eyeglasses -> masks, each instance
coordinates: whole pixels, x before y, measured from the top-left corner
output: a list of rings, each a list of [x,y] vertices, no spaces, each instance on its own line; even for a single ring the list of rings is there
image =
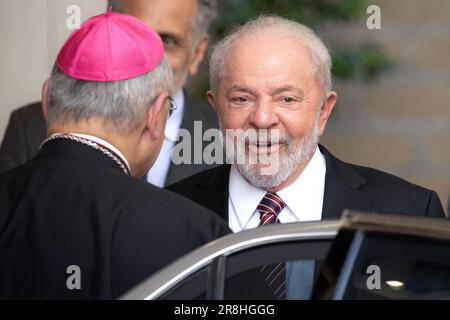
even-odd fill
[[[168,114],[167,115],[167,119],[169,119],[173,113],[177,108],[177,106],[174,100],[170,95],[168,98],[170,103],[169,108]]]

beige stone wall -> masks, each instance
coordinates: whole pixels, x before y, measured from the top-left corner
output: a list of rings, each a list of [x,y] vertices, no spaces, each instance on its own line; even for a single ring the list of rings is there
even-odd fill
[[[322,142],[338,156],[348,161],[381,169],[400,176],[412,182],[437,191],[447,211],[450,191],[450,0],[378,0],[370,3],[380,5],[382,30],[367,30],[364,18],[356,23],[328,26],[325,33],[328,39],[338,38],[349,44],[369,39],[378,43],[395,60],[395,68],[385,73],[374,82],[364,83],[341,81],[334,84],[339,96],[338,105]]]
[[[42,84],[49,74],[57,53],[71,31],[66,26],[66,19],[70,16],[66,12],[68,5],[78,5],[81,10],[81,21],[91,16],[106,11],[106,0],[0,0],[0,7],[0,129],[0,137],[2,137],[8,121],[11,110],[28,103],[40,100]]]

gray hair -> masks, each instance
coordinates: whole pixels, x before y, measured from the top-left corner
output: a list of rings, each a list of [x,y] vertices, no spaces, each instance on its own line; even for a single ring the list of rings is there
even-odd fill
[[[195,36],[196,44],[200,39],[203,34],[208,32],[208,29],[212,22],[217,16],[217,0],[197,0],[198,2],[197,15],[196,13],[195,21],[193,21],[193,29]],[[123,0],[108,0],[108,6],[112,6],[112,10],[116,12],[123,12],[122,5]]]
[[[223,76],[226,59],[232,47],[241,39],[249,35],[256,34],[266,31],[277,35],[277,37],[294,37],[300,39],[305,46],[309,49],[313,65],[313,73],[317,82],[323,86],[326,92],[330,91],[332,86],[331,75],[331,57],[325,45],[315,33],[309,28],[301,24],[294,21],[276,16],[268,15],[263,15],[233,30],[226,37],[216,44],[212,52],[210,59],[210,85],[213,90],[217,89],[218,82]]]
[[[122,134],[133,132],[142,122],[145,114],[162,91],[171,89],[173,78],[170,66],[165,57],[158,66],[146,74],[126,80],[109,82],[97,82],[74,79],[66,75],[55,65],[49,80],[47,116],[48,125],[55,124],[64,124],[97,117],[112,125],[117,132]]]

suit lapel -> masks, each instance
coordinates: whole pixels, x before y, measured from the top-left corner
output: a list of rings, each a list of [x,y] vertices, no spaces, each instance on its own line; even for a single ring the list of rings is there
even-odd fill
[[[326,149],[319,144],[320,151],[325,155],[326,163],[326,167],[325,188],[322,215],[322,219],[339,219],[345,209],[349,209],[366,211],[370,210],[372,200],[372,196],[361,190],[367,182],[366,178],[359,173],[352,165],[343,162],[336,158]]]
[[[325,187],[322,214],[322,220],[335,219],[340,219],[344,210],[348,209],[367,211],[371,209],[372,197],[361,189],[367,182],[366,178],[359,173],[353,166],[342,161],[336,158],[325,148],[319,144],[320,151],[324,154],[326,162],[326,166]],[[317,280],[324,265],[324,261],[316,261],[314,271],[314,283],[317,283]]]
[[[201,195],[200,203],[207,207],[209,209],[217,213],[221,217],[227,221],[228,221],[229,185],[230,165],[223,165],[216,168],[211,171],[213,174],[209,175],[203,180],[197,181],[196,186],[202,191],[198,193]]]

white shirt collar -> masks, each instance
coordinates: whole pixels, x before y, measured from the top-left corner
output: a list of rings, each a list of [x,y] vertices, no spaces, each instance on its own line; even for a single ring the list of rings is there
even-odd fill
[[[299,177],[289,186],[277,192],[277,193],[286,204],[288,209],[293,213],[297,221],[312,221],[321,219],[324,185],[326,168],[325,159],[318,147],[313,156]],[[256,210],[259,203],[267,192],[250,184],[239,172],[236,166],[233,165],[230,172],[229,189],[229,196],[241,226],[245,229]],[[316,208],[319,206],[319,210],[310,210],[311,207]],[[280,220],[283,213],[283,210],[280,214]]]
[[[321,216],[323,199],[325,181],[326,167],[326,161],[318,146],[313,156],[301,174],[291,185],[277,192],[277,193],[286,204],[286,205],[298,219],[298,221],[313,221],[320,220]],[[313,208],[317,208],[319,205],[321,210],[312,210]]]
[[[131,173],[131,169],[127,160],[123,153],[118,150],[118,149],[108,142],[100,138],[90,135],[86,134],[74,133],[68,133],[71,135],[90,140],[100,144],[104,146],[112,151],[117,154],[126,165],[129,171]],[[57,133],[50,135],[52,136],[59,135],[62,133]]]
[[[177,142],[179,128],[180,128],[182,123],[184,112],[185,102],[185,98],[183,90],[179,90],[173,97],[175,103],[177,108],[170,117],[167,121],[165,131],[165,138],[173,142]]]
[[[236,166],[234,165],[230,169],[229,190],[229,195],[237,216],[239,222],[243,229],[246,229],[246,227],[257,207],[259,203],[266,193],[266,191],[258,188],[250,184],[239,172]]]

